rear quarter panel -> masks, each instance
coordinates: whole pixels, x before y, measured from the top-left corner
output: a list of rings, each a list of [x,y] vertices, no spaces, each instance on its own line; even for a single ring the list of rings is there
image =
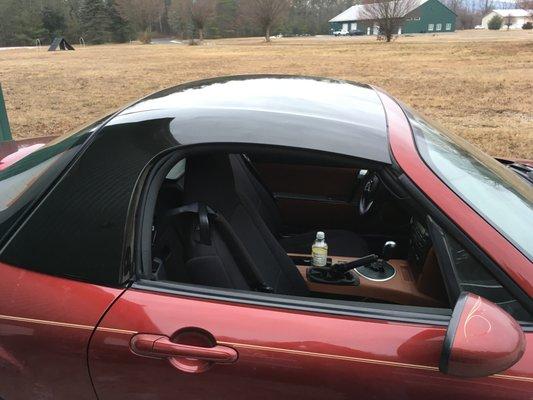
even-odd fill
[[[0,263],[0,398],[5,400],[20,399],[95,399],[94,391],[89,377],[86,357],[88,342],[100,318],[108,307],[123,290],[107,288],[85,283],[49,276]]]

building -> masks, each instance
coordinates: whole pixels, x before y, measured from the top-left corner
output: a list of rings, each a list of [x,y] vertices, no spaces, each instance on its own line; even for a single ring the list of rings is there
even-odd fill
[[[404,33],[422,33],[451,32],[455,31],[456,25],[456,14],[438,0],[419,0],[413,3],[413,7],[406,15],[398,34]],[[369,19],[365,12],[366,5],[355,5],[335,17],[329,21],[332,32],[339,31],[348,32],[352,30],[357,30],[366,35],[379,34],[379,27],[373,20]]]
[[[517,9],[495,9],[483,17],[481,25],[484,29],[488,29],[489,22],[494,16],[499,15],[503,20],[502,25],[500,29],[507,29],[507,24],[510,24],[508,29],[522,29],[522,26],[527,22],[533,22],[533,10]]]

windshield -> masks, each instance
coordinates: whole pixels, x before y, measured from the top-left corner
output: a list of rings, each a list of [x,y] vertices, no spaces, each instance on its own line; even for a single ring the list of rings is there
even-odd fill
[[[422,157],[427,164],[440,178],[451,189],[466,202],[488,222],[520,250],[529,260],[533,260],[533,243],[531,229],[533,225],[533,186],[493,158],[484,153],[461,138],[431,124],[422,117],[410,110],[406,109],[414,134],[417,147]]]
[[[0,170],[0,243],[14,222],[27,208],[57,177],[72,158],[79,150],[89,136],[93,132],[104,122],[105,118],[97,121],[82,129],[58,138],[2,170]]]

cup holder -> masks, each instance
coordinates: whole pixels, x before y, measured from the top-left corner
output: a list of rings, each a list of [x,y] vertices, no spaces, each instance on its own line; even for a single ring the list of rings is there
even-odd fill
[[[359,278],[354,272],[350,271],[344,273],[340,276],[332,274],[332,269],[328,267],[312,267],[307,272],[307,278],[312,282],[327,284],[342,285],[346,286],[350,285],[352,286],[356,286],[360,284]]]

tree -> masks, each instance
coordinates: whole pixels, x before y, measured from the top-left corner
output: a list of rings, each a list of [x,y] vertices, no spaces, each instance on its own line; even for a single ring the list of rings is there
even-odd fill
[[[132,24],[135,30],[141,34],[141,40],[146,43],[151,43],[151,34],[153,25],[157,22],[160,16],[164,11],[165,5],[164,0],[115,0],[116,8],[121,16]]]
[[[485,15],[492,11],[494,7],[494,1],[492,0],[481,0],[481,11],[482,15]]]
[[[518,0],[516,3],[516,8],[520,8],[526,10],[533,10],[533,0]],[[533,14],[533,12],[529,13],[532,14]]]
[[[41,10],[42,25],[48,32],[51,37],[62,36],[64,31],[66,27],[65,15],[63,14],[62,10],[46,6]]]
[[[501,28],[503,21],[502,17],[496,14],[489,20],[488,25],[488,29],[493,30],[498,30]]]
[[[202,42],[204,38],[204,30],[208,21],[215,15],[215,10],[216,4],[215,0],[192,0],[190,6],[190,17],[194,27],[198,33],[199,41]]]
[[[379,26],[380,31],[385,37],[387,42],[391,41],[393,35],[397,34],[405,19],[406,15],[417,7],[419,3],[415,0],[393,0],[389,1],[381,1],[365,5],[362,13],[364,18],[372,21]]]
[[[258,24],[262,30],[266,41],[270,42],[271,31],[282,19],[287,14],[290,5],[289,0],[245,0],[241,3],[243,8],[243,13],[252,21]]]
[[[0,46],[31,45],[37,38],[44,40],[48,35],[42,24],[42,20],[40,10],[34,6],[32,8],[32,2],[28,0],[0,0]]]
[[[512,17],[510,13],[505,17],[505,26],[507,26],[507,30],[509,30],[513,23],[512,21]]]
[[[219,0],[216,5],[216,18],[212,21],[214,33],[218,36],[225,37],[232,37],[237,36],[240,23],[238,11],[238,4],[237,0]]]
[[[110,20],[106,4],[101,0],[85,0],[81,7],[80,14],[81,28],[84,39],[87,43],[98,44],[109,42],[111,37],[110,30]]]
[[[107,0],[107,11],[110,19],[111,25],[111,39],[113,42],[122,43],[126,42],[130,40],[133,33],[131,27],[128,22],[120,13],[117,7],[115,0]]]
[[[473,10],[470,5],[465,4],[457,9],[456,13],[457,15],[457,23],[458,29],[473,29],[479,22],[480,17],[476,10]]]
[[[182,38],[186,38],[188,33],[193,28],[189,29],[190,21],[187,4],[184,0],[172,0],[171,4],[168,11],[168,20],[170,27],[171,31],[178,33]]]

